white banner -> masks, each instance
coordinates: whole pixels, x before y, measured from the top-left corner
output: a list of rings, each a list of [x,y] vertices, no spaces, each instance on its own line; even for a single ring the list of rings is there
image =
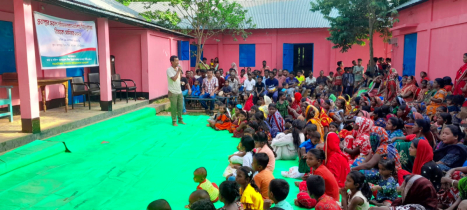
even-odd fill
[[[83,67],[98,66],[98,54],[96,29],[94,21],[79,21],[63,19],[43,14],[38,12],[34,12],[34,17],[40,57],[42,69],[49,69],[70,68]]]

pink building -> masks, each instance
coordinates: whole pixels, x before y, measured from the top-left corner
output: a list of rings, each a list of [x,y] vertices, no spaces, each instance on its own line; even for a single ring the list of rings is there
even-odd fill
[[[392,48],[393,67],[399,70],[399,74],[415,75],[419,82],[421,70],[427,72],[430,79],[441,78],[445,76],[449,76],[454,80],[456,72],[463,64],[462,58],[463,54],[467,52],[467,39],[463,38],[465,33],[467,33],[467,1],[424,0],[411,0],[398,8],[400,22],[396,23],[391,30],[393,31]]]
[[[363,65],[366,66],[369,60],[369,46],[355,46],[346,53],[342,53],[337,49],[332,49],[333,44],[325,39],[329,36],[328,28],[330,27],[328,21],[324,19],[320,12],[310,12],[311,6],[309,0],[235,0],[248,10],[247,16],[250,16],[256,25],[256,29],[250,30],[251,34],[245,41],[238,37],[238,41],[234,41],[231,35],[225,34],[208,40],[204,46],[203,56],[209,60],[218,57],[220,62],[220,68],[228,71],[233,61],[241,68],[251,67],[253,70],[261,68],[263,60],[267,61],[267,65],[272,68],[292,70],[313,70],[315,76],[319,76],[319,71],[323,69],[326,75],[331,71],[335,71],[337,67],[337,61],[343,61],[345,66],[351,66],[352,60],[363,59]],[[391,46],[383,41],[377,34],[374,39],[374,56],[388,58],[391,54]],[[143,12],[147,10],[144,3],[132,3],[128,6],[136,11]],[[151,6],[150,10],[163,10],[170,9],[164,2]],[[196,62],[193,58],[190,65],[194,71]],[[332,15],[338,15],[335,10]]]
[[[85,21],[95,21],[97,30],[99,63],[100,83],[101,91],[100,98],[102,111],[112,111],[111,73],[121,74],[121,78],[133,79],[136,83],[138,95],[150,99],[154,99],[167,95],[167,83],[166,70],[170,65],[169,56],[178,54],[178,41],[188,41],[190,37],[174,31],[169,30],[148,22],[136,12],[115,1],[100,1],[78,0],[73,1],[61,0],[43,0],[39,1],[25,0],[1,0],[0,5],[0,54],[0,85],[2,81],[2,74],[8,72],[17,72],[19,87],[13,88],[13,105],[20,106],[23,132],[29,132],[36,133],[40,132],[40,103],[42,95],[37,87],[37,78],[44,77],[65,77],[69,76],[70,69],[43,70],[41,67],[33,15],[34,11],[60,18]],[[63,85],[47,85],[46,92],[47,108],[63,106],[64,90]],[[72,75],[85,77],[91,68],[85,68],[77,71],[82,75]],[[181,61],[181,66],[189,67],[189,60]],[[112,68],[111,55],[115,56],[115,69]],[[0,92],[0,98],[6,97],[6,92]],[[72,69],[75,74],[76,69]]]

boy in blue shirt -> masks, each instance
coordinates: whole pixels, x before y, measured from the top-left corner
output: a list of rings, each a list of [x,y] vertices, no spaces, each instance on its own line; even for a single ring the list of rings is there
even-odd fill
[[[299,146],[299,159],[300,157],[299,165],[299,169],[298,169],[300,173],[304,173],[306,174],[310,172],[310,168],[308,166],[306,162],[307,152],[312,149],[315,149],[320,142],[321,138],[321,134],[320,133],[315,130],[317,130],[316,125],[309,125],[304,129],[306,129],[307,137],[308,139]]]
[[[288,196],[290,187],[288,183],[283,179],[274,179],[270,181],[269,186],[269,190],[268,195],[270,199],[265,199],[264,202],[264,209],[278,209],[289,210],[293,210],[293,209],[292,205],[285,200]],[[273,208],[270,207],[273,202],[275,204]]]

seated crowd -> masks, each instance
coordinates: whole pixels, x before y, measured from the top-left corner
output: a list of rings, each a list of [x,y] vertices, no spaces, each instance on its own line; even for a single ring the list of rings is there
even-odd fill
[[[295,73],[285,70],[269,69],[264,61],[262,70],[241,69],[239,77],[233,63],[228,75],[223,76],[222,70],[196,70],[196,77],[189,71],[187,75],[191,87],[191,94],[203,97],[242,95],[246,102],[240,104],[226,100],[217,100],[216,112],[208,120],[208,126],[216,130],[227,130],[240,140],[236,152],[229,156],[229,163],[223,175],[227,179],[218,186],[207,179],[207,170],[202,167],[194,170],[194,180],[199,184],[197,190],[190,195],[188,208],[193,209],[215,209],[212,203],[219,201],[225,204],[221,209],[278,209],[291,210],[293,205],[305,208],[358,210],[373,209],[467,209],[467,169],[466,165],[467,153],[465,137],[467,117],[467,85],[452,84],[452,79],[447,77],[430,80],[425,72],[421,72],[421,80],[417,82],[413,76],[399,76],[396,70],[390,67],[390,59],[375,58],[376,65],[364,71],[361,58],[350,67],[344,67],[342,62],[338,62],[337,71],[327,78],[322,71],[317,79],[310,73],[305,79],[303,70]],[[288,182],[273,176],[276,160],[296,160],[296,166],[281,174],[285,177],[300,177],[301,181],[290,187]],[[162,199],[149,204],[148,209],[170,209],[169,204]],[[298,187],[300,193],[293,195],[296,201],[290,204],[285,200],[291,187]],[[210,107],[203,103],[206,110],[214,110],[214,100]],[[454,81],[467,80],[463,75]]]

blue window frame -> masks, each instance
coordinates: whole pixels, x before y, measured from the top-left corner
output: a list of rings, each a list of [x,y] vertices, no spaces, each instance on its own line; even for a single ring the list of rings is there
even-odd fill
[[[239,67],[255,67],[255,44],[240,44],[239,47]]]
[[[13,26],[12,22],[4,21],[0,21],[0,75],[4,73],[11,73],[16,72],[15,52],[14,45],[14,41]]]

